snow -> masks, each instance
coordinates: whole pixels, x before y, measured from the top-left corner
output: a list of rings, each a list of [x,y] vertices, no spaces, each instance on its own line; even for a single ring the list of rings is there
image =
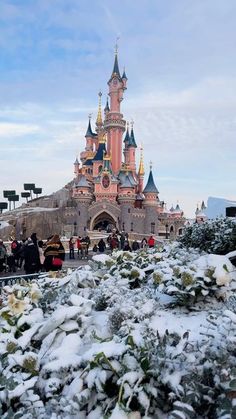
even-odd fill
[[[0,230],[4,228],[9,227],[9,225],[10,225],[8,221],[6,221],[2,220],[2,222],[0,219]]]
[[[46,274],[39,278],[37,285],[24,284],[6,288],[2,294],[0,352],[4,357],[1,367],[1,374],[6,383],[2,397],[5,404],[24,417],[31,413],[29,406],[35,416],[46,418],[63,418],[100,419],[101,417],[135,419],[154,417],[166,418],[177,413],[179,417],[186,417],[189,411],[193,417],[201,417],[201,397],[212,399],[217,407],[217,397],[224,394],[223,390],[234,377],[232,373],[235,363],[234,348],[236,337],[236,316],[234,287],[236,283],[235,273],[227,256],[200,253],[196,250],[186,250],[175,244],[166,246],[162,252],[145,252],[129,253],[120,251],[108,256],[103,254],[94,256],[90,265],[53,279]],[[8,294],[24,303],[23,313],[10,313]],[[204,384],[204,395],[192,380],[193,374],[202,384],[209,368],[213,377],[211,388]],[[189,394],[197,394],[193,407],[188,398]],[[224,360],[221,364],[221,352]],[[14,383],[8,382],[13,377]],[[226,384],[222,376],[227,378]]]

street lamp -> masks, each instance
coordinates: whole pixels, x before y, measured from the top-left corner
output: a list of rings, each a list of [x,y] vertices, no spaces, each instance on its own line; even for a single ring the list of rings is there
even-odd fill
[[[168,224],[165,225],[166,231],[166,239],[168,239]]]

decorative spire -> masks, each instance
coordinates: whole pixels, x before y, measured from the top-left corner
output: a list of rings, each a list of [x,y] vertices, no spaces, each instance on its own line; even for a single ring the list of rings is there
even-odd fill
[[[152,164],[150,161],[150,171],[148,180],[146,186],[143,191],[143,193],[153,193],[157,194],[159,193],[154,182],[152,171]]]
[[[133,147],[137,148],[137,145],[135,140],[133,127],[134,123],[135,122],[131,121],[131,129],[130,138],[129,142],[128,147]]]
[[[101,126],[103,124],[102,119],[101,101],[102,92],[100,90],[98,94],[99,98],[98,111],[96,122],[97,127],[98,126]]]
[[[207,208],[204,202],[205,201],[202,201],[201,208],[202,212],[203,211]]]
[[[126,134],[124,139],[124,143],[128,145],[130,141],[129,126],[129,122],[127,122],[126,126],[127,124]]]
[[[140,161],[138,173],[139,176],[144,176],[145,172],[144,168],[143,153],[143,149],[141,145],[140,152]]]
[[[74,163],[74,165],[79,165],[78,157],[76,157],[76,159]]]
[[[105,113],[110,111],[109,103],[108,100],[108,96],[107,98],[106,105],[104,109]]]
[[[111,79],[116,76],[120,79],[121,79],[119,68],[118,61],[118,45],[116,42],[115,49],[115,57],[113,69],[111,77]],[[118,40],[120,38],[117,38],[117,42]]]
[[[89,121],[87,131],[85,135],[85,137],[93,137],[95,135],[92,131],[91,124],[91,114],[89,114]]]
[[[122,77],[122,81],[123,79],[128,80],[125,72],[125,66],[123,72]]]

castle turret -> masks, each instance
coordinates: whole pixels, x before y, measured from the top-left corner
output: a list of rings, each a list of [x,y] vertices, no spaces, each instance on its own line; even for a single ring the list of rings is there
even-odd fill
[[[120,170],[121,166],[122,158],[122,136],[125,129],[125,121],[123,120],[123,116],[120,111],[120,104],[123,98],[123,93],[126,88],[126,82],[123,81],[120,75],[119,67],[118,62],[118,56],[117,47],[116,45],[115,53],[115,57],[113,69],[112,74],[108,82],[109,89],[110,103],[110,111],[106,113],[106,117],[104,123],[104,127],[107,133],[107,143],[108,153],[111,154],[112,162],[111,160],[112,168],[114,174],[118,174]]]
[[[103,168],[103,160],[104,156],[106,153],[106,139],[105,135],[100,135],[97,152],[96,153],[93,159],[93,176],[97,176],[101,171]]]
[[[152,171],[152,166],[150,163],[150,171],[147,183],[143,191],[143,193],[145,197],[143,204],[146,211],[145,224],[145,232],[149,234],[157,234],[158,232],[158,225],[157,210],[159,202],[158,197],[158,193],[159,193],[154,181]]]
[[[132,121],[131,130],[128,146],[128,163],[130,170],[132,170],[134,173],[136,170],[136,149],[137,147],[134,135],[133,124],[133,122]]]
[[[143,193],[143,184],[145,172],[144,167],[143,154],[143,150],[141,146],[140,153],[140,161],[138,173],[138,189],[139,193]]]
[[[123,151],[124,155],[124,162],[126,166],[128,166],[129,158],[129,152],[128,145],[130,141],[129,126],[129,122],[127,122],[127,127],[125,136],[124,141],[124,147]]]
[[[74,163],[74,173],[77,177],[79,173],[79,162],[77,156],[76,159]]]
[[[80,209],[77,213],[77,218],[78,234],[83,236],[85,232],[88,227],[87,223],[87,219],[88,209],[91,203],[93,198],[90,185],[88,181],[87,180],[85,175],[81,175],[78,181],[75,185],[73,189],[73,198],[75,198],[78,204]]]
[[[127,81],[128,80],[125,72],[125,68],[124,67],[123,76],[122,74],[122,79],[124,87],[124,89],[126,89],[126,85]]]

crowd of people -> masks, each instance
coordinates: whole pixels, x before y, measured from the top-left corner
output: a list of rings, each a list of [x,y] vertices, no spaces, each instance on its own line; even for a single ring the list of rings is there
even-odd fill
[[[20,241],[14,240],[12,242],[9,250],[4,244],[2,240],[0,240],[0,273],[4,271],[15,272],[18,270],[24,269],[26,274],[33,274],[42,271],[56,271],[61,269],[65,258],[65,250],[58,234],[56,234],[48,238],[46,242],[38,239],[36,233],[33,233],[30,237],[25,240]]]
[[[31,274],[43,271],[54,271],[61,270],[65,257],[65,249],[60,239],[59,235],[56,234],[50,237],[44,242],[38,239],[35,232],[28,239],[20,241],[13,240],[8,250],[1,239],[0,242],[0,273],[4,271],[15,272],[19,269],[24,269],[26,274]],[[155,243],[154,237],[150,235],[149,239],[143,238],[140,243],[135,239],[130,246],[129,233],[114,231],[106,238],[106,243],[102,237],[93,247],[92,250],[95,253],[99,252],[103,254],[107,250],[112,252],[116,249],[127,251],[136,251],[142,248],[150,248],[154,247]],[[89,235],[82,237],[80,236],[76,239],[72,236],[69,241],[69,258],[74,260],[77,253],[78,259],[88,259],[89,248],[91,243]]]

